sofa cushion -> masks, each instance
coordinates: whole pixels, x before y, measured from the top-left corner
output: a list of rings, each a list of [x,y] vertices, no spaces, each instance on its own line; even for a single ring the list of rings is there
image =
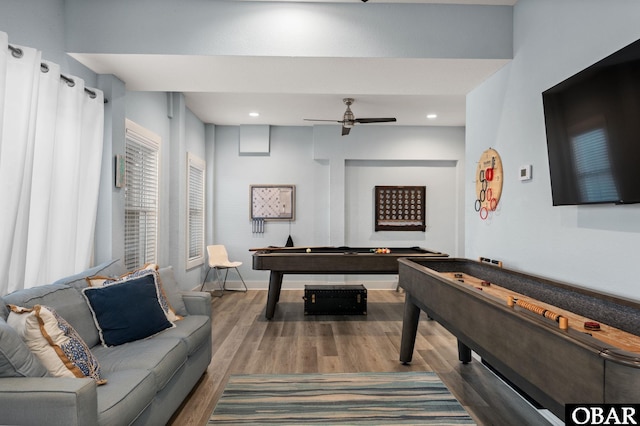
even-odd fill
[[[3,296],[4,302],[18,306],[31,308],[37,305],[47,306],[52,308],[73,327],[90,348],[99,343],[99,339],[98,332],[93,320],[91,312],[86,302],[81,293],[74,288],[64,284],[58,283],[30,288],[22,290]]]
[[[158,270],[163,288],[170,304],[177,314],[181,316],[186,316],[188,313],[182,297],[180,288],[176,280],[172,266],[169,266],[158,269]]]
[[[48,374],[47,370],[26,345],[22,339],[12,327],[6,323],[4,319],[0,318],[0,377],[42,377]]]
[[[53,377],[89,377],[94,379],[97,384],[103,384],[107,382],[101,377],[99,364],[85,343],[71,326],[51,308],[39,305],[29,308],[18,307],[14,305],[10,305],[11,310],[7,323],[12,326],[20,337],[24,340],[31,351],[40,361]]]
[[[153,376],[148,370],[122,370],[118,371],[106,371],[105,375],[109,384],[97,388],[98,420],[99,425],[130,425],[152,402],[156,394],[156,390]]]
[[[0,298],[0,319],[6,320],[7,319],[9,314],[9,310],[7,309],[6,305],[1,297]]]
[[[201,345],[210,341],[211,330],[210,319],[203,315],[191,315],[186,317],[181,321],[176,323],[174,328],[167,330],[157,337],[162,338],[176,338],[181,340],[185,343],[189,355],[190,355],[197,351]]]
[[[71,286],[78,290],[81,290],[87,286],[85,279],[86,277],[95,275],[118,276],[126,271],[121,261],[117,259],[113,259],[105,262],[74,275],[62,278],[54,282],[54,284],[63,284]]]
[[[82,291],[90,306],[103,345],[113,346],[152,336],[174,325],[168,320],[159,300],[159,292],[156,282],[156,274],[154,270],[147,274],[140,277],[101,287],[87,287]]]
[[[150,371],[153,375],[156,391],[162,390],[167,383],[187,360],[187,352],[186,345],[178,339],[171,339],[155,337],[151,339],[140,340],[113,347],[96,346],[93,350],[105,372],[112,372],[126,370],[137,370],[142,369]]]

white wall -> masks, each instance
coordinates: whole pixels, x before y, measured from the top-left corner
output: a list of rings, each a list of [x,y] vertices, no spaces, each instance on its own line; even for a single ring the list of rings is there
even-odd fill
[[[346,208],[345,217],[346,245],[354,247],[399,247],[418,246],[452,254],[457,253],[457,248],[454,236],[457,230],[457,217],[451,213],[457,211],[455,194],[458,193],[456,173],[457,161],[412,160],[348,160],[346,166],[345,188]],[[425,206],[426,210],[426,232],[418,231],[375,231],[374,212],[374,187],[387,185],[410,186],[426,186]]]
[[[346,245],[371,247],[420,246],[457,255],[463,255],[463,212],[464,128],[444,128],[362,125],[352,130],[348,137],[341,137],[338,126],[292,127],[271,127],[269,155],[239,155],[239,128],[234,126],[215,126],[214,242],[226,245],[232,259],[242,261],[241,272],[250,287],[266,289],[269,271],[252,271],[251,247],[283,246],[290,234],[298,246]],[[373,190],[375,185],[427,185],[427,210],[428,226],[426,232],[374,232],[373,217]],[[296,213],[294,222],[266,222],[264,234],[253,234],[249,214],[249,189],[251,184],[296,184]],[[374,287],[390,287],[395,285],[395,276],[383,276],[285,275],[284,288],[297,288],[308,282],[345,281],[363,281]],[[238,278],[231,272],[229,279],[237,284]]]
[[[639,300],[640,290],[635,267],[640,259],[640,205],[615,206],[611,205],[552,207],[541,92],[628,44],[640,38],[640,2],[629,0],[600,1],[596,0],[519,0],[514,9],[514,60],[467,96],[466,178],[466,255],[470,258],[481,256],[503,260],[504,266]],[[483,222],[474,210],[476,164],[482,152],[491,146],[501,155],[505,174],[503,191],[498,213]],[[533,180],[526,182],[518,181],[518,168],[524,164],[533,164]]]
[[[65,30],[64,23],[64,0],[30,0],[28,5],[23,0],[3,0],[0,6],[0,31],[8,33],[9,43],[31,47],[43,51],[43,59],[58,63],[61,67],[61,73],[69,72],[68,62],[70,58],[65,54],[64,45]]]
[[[508,6],[491,6],[444,4],[382,4],[374,2],[364,5],[359,2],[300,2],[210,1],[194,0],[112,1],[65,0],[65,30],[68,51],[91,53],[216,55],[317,57],[468,58],[494,59],[511,58],[512,8]],[[167,90],[189,90],[175,87]]]
[[[214,223],[214,240],[207,243],[225,244],[231,260],[242,261],[241,272],[248,285],[250,281],[260,281],[252,287],[266,286],[269,274],[262,271],[252,271],[252,265],[250,248],[285,245],[290,234],[296,244],[327,245],[328,240],[316,239],[314,222],[325,223],[328,215],[322,194],[317,192],[316,179],[326,182],[326,166],[313,160],[311,153],[311,127],[270,127],[270,152],[269,156],[259,155],[239,155],[239,126],[215,126],[215,172],[213,193],[214,199],[213,219]],[[296,201],[295,222],[266,222],[264,234],[253,234],[250,218],[250,188],[251,184],[296,184]],[[239,281],[236,275],[232,272],[229,277],[229,281]]]

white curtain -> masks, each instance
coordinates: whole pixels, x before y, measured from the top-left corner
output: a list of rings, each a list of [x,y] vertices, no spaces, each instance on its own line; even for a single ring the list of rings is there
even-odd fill
[[[31,48],[13,45],[23,53],[16,56],[10,48],[7,34],[0,32],[0,204],[0,295],[19,289],[44,284],[87,268],[91,262],[97,204],[103,140],[104,110],[102,91],[91,89],[95,97],[85,91],[84,81],[70,75],[73,84],[61,77],[59,65],[41,60],[41,52]]]

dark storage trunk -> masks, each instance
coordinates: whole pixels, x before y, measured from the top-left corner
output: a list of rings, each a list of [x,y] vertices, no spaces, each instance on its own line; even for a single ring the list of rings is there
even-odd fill
[[[367,289],[362,285],[305,285],[304,308],[305,315],[367,315]]]

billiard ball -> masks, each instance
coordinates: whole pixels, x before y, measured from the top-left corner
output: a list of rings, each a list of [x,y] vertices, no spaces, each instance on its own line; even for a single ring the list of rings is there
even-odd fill
[[[310,253],[311,251],[310,247],[309,249],[308,247],[306,250],[307,253]]]

